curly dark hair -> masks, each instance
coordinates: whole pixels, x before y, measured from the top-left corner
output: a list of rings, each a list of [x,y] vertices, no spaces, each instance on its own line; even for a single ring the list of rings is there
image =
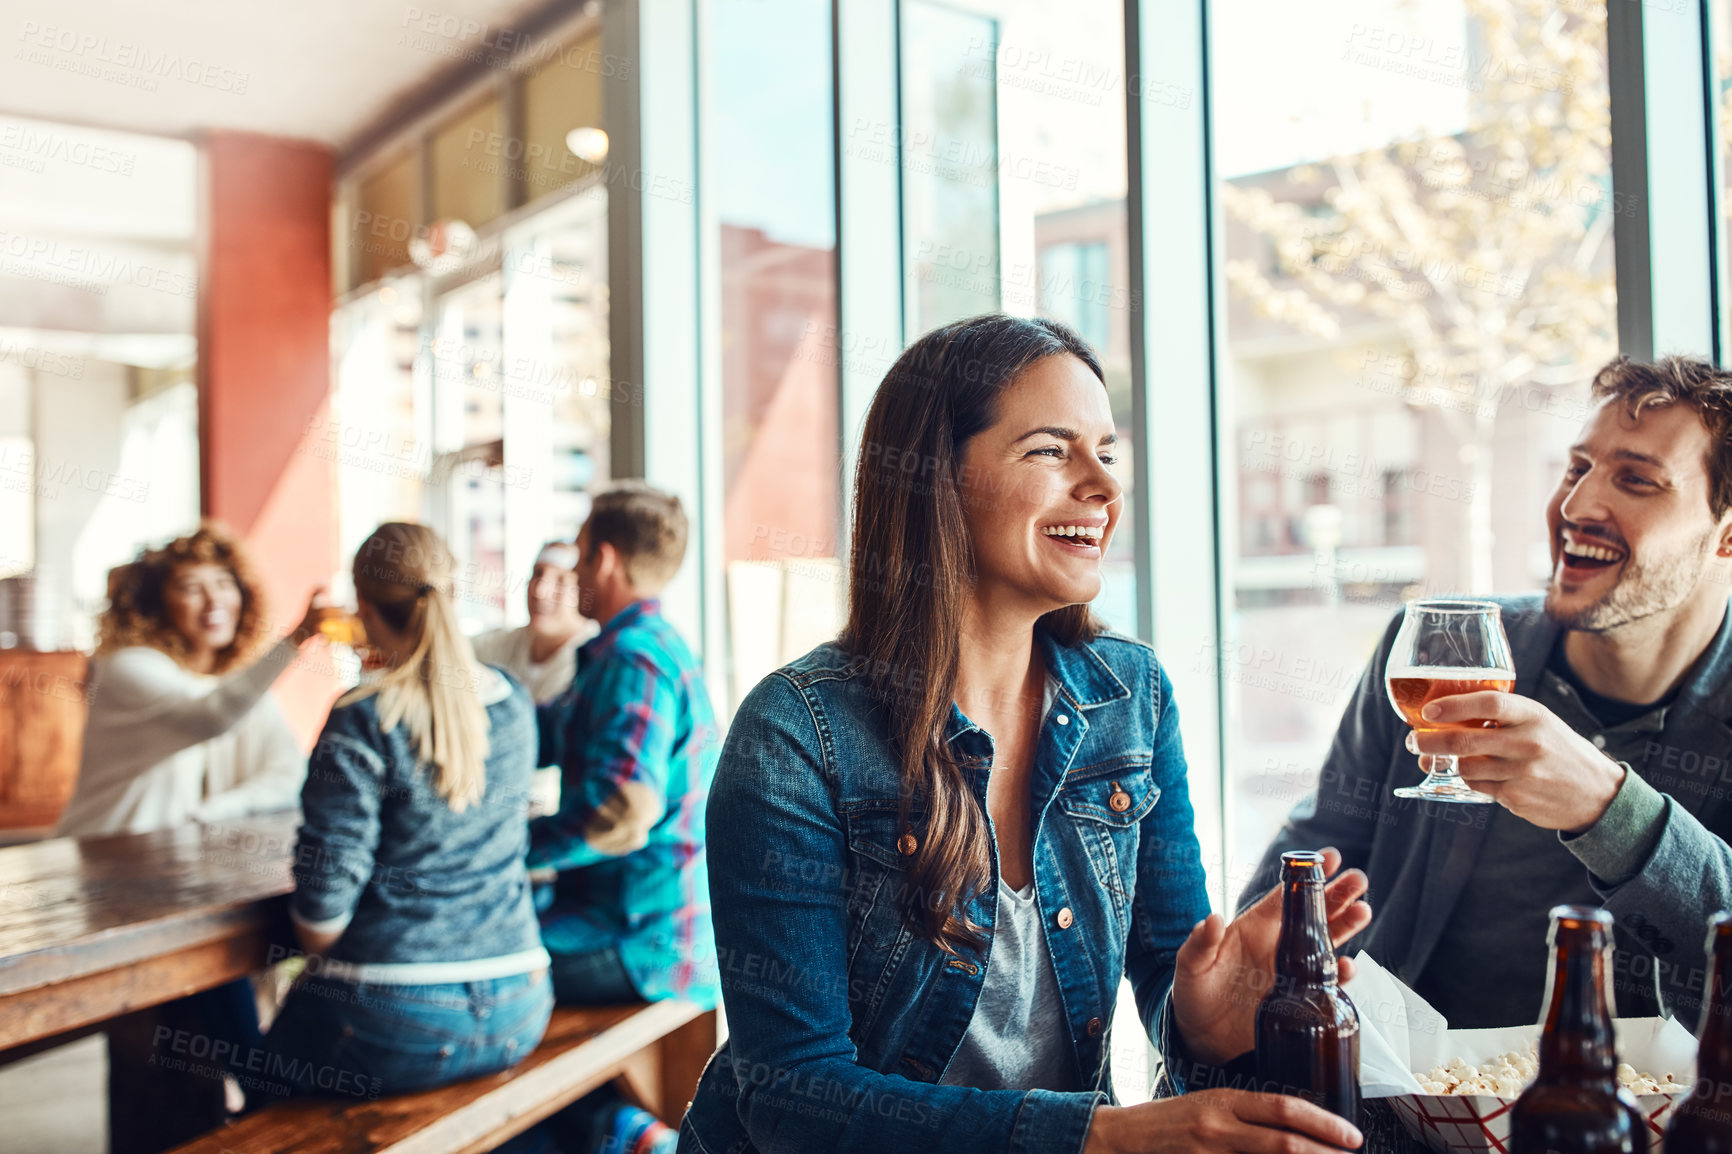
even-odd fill
[[[136,645],[155,648],[184,663],[192,648],[186,638],[168,619],[163,592],[176,570],[189,565],[214,564],[225,566],[233,575],[243,598],[234,640],[217,654],[212,673],[221,674],[248,661],[270,634],[269,621],[264,591],[240,539],[222,524],[207,520],[193,534],[176,539],[159,548],[145,550],[133,561],[110,571],[108,587],[109,605],[99,618],[97,655]]]
[[[1723,372],[1705,360],[1670,354],[1651,364],[1620,356],[1604,365],[1593,379],[1591,391],[1594,400],[1615,399],[1623,405],[1631,421],[1639,418],[1643,410],[1680,403],[1694,410],[1710,433],[1710,446],[1704,463],[1709,478],[1709,509],[1717,520],[1732,506],[1732,373]]]

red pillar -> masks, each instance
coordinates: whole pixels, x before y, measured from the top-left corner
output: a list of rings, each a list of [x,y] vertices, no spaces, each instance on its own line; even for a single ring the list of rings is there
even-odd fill
[[[329,580],[338,567],[335,486],[330,463],[307,451],[315,429],[327,418],[330,389],[329,331],[332,297],[330,227],[334,154],[322,145],[243,133],[212,132],[203,140],[203,244],[198,319],[202,504],[204,513],[245,536],[270,597],[272,616],[283,629],[297,621],[312,587]],[[336,686],[316,669],[295,667],[276,684],[277,695],[294,728],[310,745]]]

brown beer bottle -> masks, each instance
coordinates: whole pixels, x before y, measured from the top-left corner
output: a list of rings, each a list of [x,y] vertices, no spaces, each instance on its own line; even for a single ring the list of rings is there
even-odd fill
[[[1710,958],[1708,995],[1700,1027],[1697,1078],[1692,1094],[1674,1108],[1666,1133],[1666,1150],[1680,1154],[1732,1154],[1732,999],[1726,986],[1732,983],[1732,913],[1723,912],[1711,918],[1707,947]]]
[[[1552,908],[1549,941],[1552,950],[1536,1080],[1510,1108],[1510,1154],[1648,1154],[1648,1127],[1634,1098],[1617,1083],[1613,1004],[1607,982],[1613,921],[1611,913],[1590,906],[1565,906]]]
[[[1325,915],[1323,861],[1321,853],[1296,851],[1282,854],[1283,915],[1274,961],[1275,983],[1256,1009],[1255,1050],[1259,1089],[1293,1095],[1312,1102],[1358,1126],[1360,1122],[1359,1054],[1360,1026],[1357,1010],[1338,984],[1338,966]]]

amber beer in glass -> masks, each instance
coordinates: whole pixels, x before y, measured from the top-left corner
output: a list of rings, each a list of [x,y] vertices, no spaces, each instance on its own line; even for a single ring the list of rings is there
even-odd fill
[[[1421,733],[1451,728],[1478,728],[1492,723],[1478,719],[1442,725],[1425,721],[1420,713],[1426,704],[1441,697],[1487,690],[1511,692],[1516,678],[1507,638],[1502,628],[1500,607],[1494,602],[1451,600],[1419,600],[1408,602],[1386,666],[1386,685],[1392,706],[1408,725]],[[1460,777],[1455,755],[1434,755],[1430,774],[1421,785],[1394,789],[1395,796],[1456,803],[1491,803],[1495,799],[1470,787]]]
[[[1359,1019],[1355,1007],[1339,986],[1337,960],[1329,934],[1325,910],[1323,860],[1319,852],[1295,851],[1282,854],[1283,913],[1274,961],[1275,983],[1259,1004],[1255,1017],[1255,1052],[1259,1089],[1301,1097],[1359,1126]]]
[[[318,624],[319,632],[332,643],[356,648],[366,644],[366,633],[362,623],[356,614],[340,608],[332,607],[322,610]]]
[[[1611,913],[1594,907],[1565,905],[1551,909],[1551,957],[1536,1080],[1510,1108],[1510,1154],[1648,1154],[1648,1126],[1634,1097],[1617,1082],[1613,1002],[1607,981],[1613,922]]]
[[[1699,1033],[1697,1080],[1691,1094],[1673,1110],[1666,1133],[1666,1149],[1671,1154],[1732,1154],[1732,992],[1726,988],[1732,981],[1732,913],[1721,912],[1711,919],[1707,947],[1710,959],[1708,995]]]

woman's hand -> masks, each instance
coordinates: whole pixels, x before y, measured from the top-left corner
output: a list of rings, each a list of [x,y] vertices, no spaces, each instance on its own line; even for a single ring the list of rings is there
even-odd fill
[[[322,636],[319,626],[325,610],[332,607],[327,587],[321,585],[314,590],[310,596],[304,615],[297,627],[286,638],[293,644],[300,645],[313,636]]]
[[[1272,984],[1274,955],[1282,917],[1282,895],[1278,885],[1230,924],[1214,913],[1196,926],[1178,952],[1172,998],[1177,1025],[1192,1055],[1201,1062],[1216,1066],[1254,1048],[1254,1011]],[[1325,905],[1331,939],[1337,947],[1364,929],[1371,922],[1371,909],[1360,899],[1369,888],[1365,873],[1353,868],[1325,885]],[[1341,868],[1341,855],[1333,847],[1323,850],[1325,877],[1331,877]],[[1340,959],[1340,978],[1344,982],[1353,977],[1352,961]]]
[[[1129,1107],[1096,1107],[1082,1154],[1163,1154],[1167,1151],[1208,1154],[1328,1154],[1344,1149],[1358,1149],[1364,1138],[1350,1123],[1296,1097],[1216,1088]]]

